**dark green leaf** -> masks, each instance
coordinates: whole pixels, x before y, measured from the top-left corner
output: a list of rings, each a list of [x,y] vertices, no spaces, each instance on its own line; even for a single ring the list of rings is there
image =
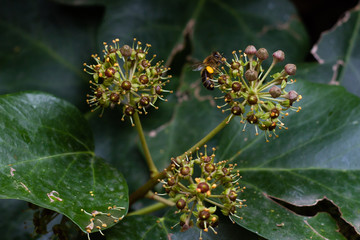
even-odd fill
[[[26,240],[35,239],[31,236],[34,231],[34,227],[32,221],[33,217],[32,213],[29,209],[26,202],[17,200],[1,199],[0,202],[0,209],[1,213],[0,224],[0,228],[2,232],[2,239],[17,239],[21,240],[22,239]],[[11,221],[8,220],[11,219]]]
[[[243,177],[243,183],[247,188],[241,198],[247,199],[247,207],[239,211],[239,215],[244,217],[244,221],[238,221],[238,223],[250,229],[256,229],[261,235],[271,239],[281,239],[286,236],[294,239],[311,236],[312,231],[304,222],[304,217],[295,215],[267,199],[264,193],[283,199],[291,203],[302,205],[314,204],[316,200],[325,196],[333,201],[341,209],[344,219],[355,225],[359,212],[355,211],[358,201],[357,188],[355,182],[359,181],[358,174],[359,165],[358,161],[360,152],[358,147],[360,142],[357,136],[360,132],[359,121],[359,112],[356,110],[360,103],[360,99],[348,93],[340,87],[329,86],[298,82],[295,89],[305,97],[300,103],[304,110],[292,115],[284,120],[290,130],[279,132],[280,138],[265,144],[264,136],[253,138],[254,131],[241,132],[242,125],[235,121],[223,132],[219,147],[219,159],[230,159],[231,162],[236,163]],[[287,226],[279,229],[276,224],[283,222]],[[336,236],[328,239],[338,239]],[[270,224],[259,224],[265,222]]]
[[[330,31],[323,33],[318,43],[313,48],[312,52],[320,64],[326,64],[328,69],[324,71],[332,72],[333,75],[331,79],[326,79],[333,84],[339,83],[345,87],[349,91],[360,96],[360,72],[358,67],[360,63],[360,12],[358,7],[357,9],[347,12],[343,18],[339,20],[337,24]]]
[[[258,48],[263,47],[267,48],[270,54],[279,49],[283,50],[286,53],[287,61],[294,62],[302,61],[306,55],[309,47],[308,36],[302,24],[296,16],[296,10],[290,2],[285,0],[277,1],[255,0],[257,1],[233,1],[199,1],[193,18],[196,22],[196,26],[194,35],[195,47],[195,51],[198,56],[204,57],[214,50],[222,52],[230,59],[232,50],[244,50],[246,46],[251,44]]]
[[[168,211],[164,217],[160,218],[153,216],[145,215],[133,216],[125,218],[122,222],[105,232],[107,239],[122,239],[126,240],[137,239],[170,239],[174,240],[189,239],[198,239],[200,236],[200,231],[197,227],[193,227],[184,232],[180,232],[179,220],[180,214],[174,214],[175,209],[173,209]],[[241,236],[241,239],[248,240],[262,239],[254,233],[249,232],[242,228],[222,218],[221,221],[222,222],[216,230],[219,234],[216,234],[210,230],[207,233],[202,231],[202,236],[203,240],[213,240],[220,239],[227,240],[234,239],[234,236]]]
[[[101,226],[101,220],[109,226],[114,225],[114,218],[118,218],[127,213],[128,193],[126,182],[120,173],[108,165],[101,159],[95,156],[92,135],[87,123],[78,110],[68,103],[48,95],[37,93],[21,93],[19,94],[5,95],[0,97],[0,113],[2,117],[0,123],[0,160],[1,168],[0,180],[1,184],[0,193],[0,198],[25,200],[32,203],[64,214],[77,224],[84,232],[89,224],[92,217],[84,212],[91,213],[95,211],[106,213],[111,213],[111,217],[104,214],[95,214],[94,227]],[[123,208],[123,210],[113,209],[108,211],[108,207],[115,205]]]
[[[290,130],[278,130],[279,139],[273,139],[266,143],[264,133],[256,137],[254,127],[248,124],[245,133],[238,119],[234,119],[225,129],[218,139],[209,143],[210,147],[218,146],[217,155],[218,160],[230,159],[231,162],[236,163],[243,177],[243,183],[248,189],[239,197],[247,199],[247,207],[239,210],[239,215],[245,219],[237,222],[243,226],[269,239],[297,239],[311,236],[315,239],[322,239],[304,221],[312,222],[311,225],[317,225],[313,219],[296,215],[271,201],[263,193],[280,198],[295,204],[314,204],[316,200],[326,196],[337,204],[342,212],[344,219],[355,225],[359,212],[353,211],[358,203],[357,186],[358,176],[359,140],[357,136],[360,130],[359,125],[359,113],[356,108],[360,105],[360,99],[347,93],[343,88],[299,81],[290,87],[303,95],[303,100],[295,104],[302,106],[303,110],[298,113],[293,113],[283,120]],[[154,148],[163,149],[161,153],[155,153],[154,157],[158,163],[162,163],[162,167],[167,164],[170,153],[183,151],[199,140],[196,136],[203,136],[208,132],[226,116],[217,113],[208,101],[199,101],[190,94],[187,101],[181,102],[175,110],[175,114],[169,124],[153,138],[149,138],[150,145]],[[339,239],[334,225],[327,225],[322,227],[335,234],[328,239]],[[318,224],[316,231],[320,232]],[[195,92],[197,87],[192,87]],[[202,99],[207,99],[203,94]],[[193,112],[194,107],[197,111]]]
[[[91,8],[75,8],[62,6],[45,0],[27,1],[14,0],[3,3],[0,9],[0,29],[3,39],[0,43],[0,62],[1,66],[0,79],[1,86],[0,94],[9,93],[24,90],[40,90],[49,92],[66,99],[79,106],[85,106],[85,97],[88,86],[88,80],[82,70],[82,64],[89,59],[91,53],[88,49],[94,49],[96,45],[94,36],[101,9]]]
[[[153,240],[151,239],[168,240],[168,230],[161,219],[159,220],[156,216],[145,215],[143,216],[131,216],[124,219],[118,226],[114,227],[105,232],[107,240],[118,239],[129,240],[138,239],[142,239]]]

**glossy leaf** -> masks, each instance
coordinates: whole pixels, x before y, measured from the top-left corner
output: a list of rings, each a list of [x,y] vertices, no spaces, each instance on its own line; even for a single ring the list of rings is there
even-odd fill
[[[87,123],[78,110],[70,104],[49,95],[38,93],[18,93],[20,94],[4,95],[0,97],[0,113],[2,117],[0,121],[0,180],[1,184],[0,195],[1,199],[18,199],[27,201],[63,214],[72,220],[84,231],[90,223],[91,213],[95,210],[94,225],[90,230],[97,231],[96,226],[102,226],[101,221],[109,226],[115,225],[114,218],[118,219],[127,212],[128,198],[128,192],[125,180],[119,172],[108,165],[100,158],[94,155],[94,148],[92,135]],[[110,213],[110,217],[97,212]],[[123,209],[113,208],[114,204]],[[113,209],[108,209],[109,205]]]
[[[215,140],[209,143],[210,147],[217,146],[217,160],[229,159],[233,163],[237,163],[242,176],[243,184],[248,189],[239,197],[247,199],[247,207],[239,210],[239,215],[245,218],[237,223],[269,239],[297,239],[307,237],[315,239],[322,239],[304,221],[333,233],[333,237],[328,239],[339,239],[333,225],[320,226],[312,218],[296,215],[268,199],[264,194],[268,194],[285,200],[291,203],[302,205],[314,204],[316,200],[325,196],[332,200],[341,210],[344,218],[358,228],[357,221],[358,212],[354,211],[359,197],[356,181],[358,181],[358,160],[360,152],[357,147],[360,143],[357,137],[360,131],[358,106],[360,102],[358,98],[346,92],[343,88],[300,81],[290,87],[303,95],[303,100],[295,104],[302,106],[303,110],[298,113],[293,113],[283,120],[290,130],[278,130],[279,139],[272,139],[270,143],[266,143],[264,134],[256,137],[254,127],[248,124],[246,132],[242,132],[243,126],[238,120],[234,119]],[[156,138],[148,138],[152,147],[163,146],[162,154],[154,155],[158,163],[163,162],[163,166],[169,163],[164,161],[166,154],[178,151],[180,145],[184,152],[191,144],[201,140],[195,136],[204,136],[207,128],[211,129],[227,115],[216,115],[216,109],[207,101],[202,102],[195,98],[188,98],[190,103],[182,102],[176,109],[176,113],[167,127],[157,133]],[[181,125],[181,120],[189,117],[191,124]],[[188,115],[194,107],[199,110],[196,114]],[[192,133],[185,136],[186,129]],[[175,138],[175,143],[169,140]]]
[[[180,214],[174,214],[175,208],[167,212],[163,217],[159,218],[154,216],[146,215],[133,216],[125,218],[122,222],[105,232],[107,239],[111,240],[120,238],[125,240],[140,239],[170,239],[174,240],[189,239],[198,239],[200,235],[200,229],[193,227],[184,232],[180,232],[179,220]],[[221,218],[222,224],[215,230],[219,233],[216,234],[210,230],[207,232],[202,232],[202,240],[232,239],[236,236],[242,236],[242,239],[263,239],[255,234],[247,231],[239,226],[235,225],[223,218]]]
[[[360,63],[360,17],[359,4],[355,9],[346,13],[330,31],[323,33],[318,43],[313,47],[312,52],[320,64],[324,64],[327,66],[325,71],[332,72],[332,78],[326,80],[333,84],[339,83],[345,87],[349,91],[359,96],[360,96],[360,72],[358,67]]]
[[[341,210],[345,219],[351,223],[358,229],[357,220],[358,212],[354,210],[357,204],[358,194],[358,186],[353,184],[358,181],[358,160],[360,152],[357,147],[360,143],[357,135],[360,131],[357,107],[360,103],[360,99],[348,93],[340,87],[329,86],[298,82],[296,86],[296,91],[300,92],[304,98],[300,103],[303,110],[285,119],[286,124],[290,129],[279,133],[279,139],[265,143],[264,136],[255,138],[251,130],[244,133],[240,131],[241,124],[234,122],[224,131],[219,147],[220,159],[231,159],[230,162],[237,163],[240,171],[243,176],[243,183],[247,188],[241,198],[246,198],[248,207],[239,211],[239,215],[244,217],[244,221],[238,221],[238,223],[250,229],[256,229],[261,235],[271,239],[286,237],[295,238],[311,236],[313,231],[304,222],[304,217],[296,215],[283,208],[266,198],[265,193],[295,204],[302,205],[314,204],[316,200],[325,196],[333,201]],[[275,224],[284,222],[286,227],[277,228]],[[259,222],[265,222],[273,225],[258,224]],[[328,239],[339,239],[335,236]],[[271,225],[274,230],[270,231]]]

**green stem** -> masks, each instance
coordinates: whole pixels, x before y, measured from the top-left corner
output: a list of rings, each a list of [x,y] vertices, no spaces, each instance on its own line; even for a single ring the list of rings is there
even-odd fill
[[[204,199],[204,200],[212,204],[221,208],[225,208],[224,207],[223,205],[211,200],[207,198]]]
[[[178,158],[183,158],[190,155],[203,145],[210,140],[227,125],[232,118],[229,120],[230,115],[228,116],[217,126],[208,134],[193,146],[189,149],[183,154],[182,155],[177,157]]]
[[[139,112],[135,111],[134,116],[133,114],[136,129],[140,138],[140,140],[144,153],[146,162],[149,168],[150,172],[150,176],[152,177],[157,174],[158,174],[158,171],[153,161],[147,144],[143,130],[138,113]]]
[[[210,195],[209,198],[223,198],[226,196],[222,195]]]
[[[262,83],[270,72],[275,65],[277,63],[273,60],[272,64],[270,66],[267,71],[262,77],[259,83],[260,86]]]
[[[167,205],[168,206],[173,206],[176,204],[172,201],[157,195],[151,191],[149,191],[146,195],[147,198],[156,200],[157,201]]]
[[[145,196],[146,193],[150,190],[157,184],[159,179],[164,179],[167,175],[167,171],[172,170],[170,169],[174,166],[171,164],[169,166],[162,171],[155,174],[142,186],[130,195],[130,206],[134,203],[139,199]],[[216,127],[206,136],[197,143],[183,154],[177,158],[182,158],[190,154],[203,145],[213,137],[229,123],[229,115]],[[136,119],[135,122],[136,124]]]
[[[178,182],[178,184],[180,187],[181,188],[186,192],[190,192],[190,191],[187,187],[182,184],[183,183]]]
[[[168,207],[168,205],[161,202],[154,204],[138,210],[127,214],[127,216],[139,215],[143,215],[151,213],[164,208],[167,207]]]

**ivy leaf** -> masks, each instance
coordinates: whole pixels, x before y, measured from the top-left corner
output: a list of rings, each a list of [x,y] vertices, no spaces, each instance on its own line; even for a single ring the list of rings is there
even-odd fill
[[[318,43],[312,48],[312,53],[319,63],[326,65],[326,70],[324,71],[332,72],[332,78],[326,80],[334,85],[339,83],[349,91],[359,96],[360,96],[360,72],[358,68],[360,61],[360,9],[359,11],[360,4],[354,10],[346,12],[346,13],[331,30],[323,33]]]
[[[160,221],[158,217],[147,215],[141,216],[130,216],[125,218],[121,223],[105,232],[106,236],[106,239],[110,240],[115,239],[131,240],[136,239],[148,239],[148,240],[152,239],[167,240],[168,238],[168,229],[164,225],[163,221]]]
[[[303,25],[296,16],[297,14],[295,8],[289,1],[283,0],[270,2],[265,0],[247,1],[199,1],[194,15],[195,25],[194,39],[196,56],[201,57],[209,55],[211,51],[216,50],[222,52],[230,60],[232,51],[246,48],[246,46],[251,44],[258,48],[263,47],[267,49],[270,53],[280,49],[286,53],[287,61],[294,62],[302,61],[306,56],[309,45],[309,39],[307,34]]]
[[[50,209],[65,215],[78,225],[83,231],[90,230],[97,231],[97,226],[104,228],[104,223],[109,227],[115,224],[114,220],[118,221],[127,212],[128,202],[128,192],[126,183],[123,177],[119,172],[108,165],[101,158],[94,156],[94,148],[92,135],[87,123],[78,110],[70,104],[47,94],[35,93],[20,93],[0,96],[0,113],[2,117],[0,121],[0,199],[18,199],[27,201],[42,207]],[[92,227],[91,219],[94,218]],[[109,217],[104,213],[110,213]]]
[[[243,177],[243,185],[247,188],[240,197],[247,199],[247,207],[239,210],[239,215],[245,218],[241,221],[235,220],[243,226],[259,233],[263,236],[270,239],[277,239],[288,238],[297,239],[317,235],[316,239],[321,239],[305,221],[309,219],[293,213],[268,199],[265,194],[279,198],[296,205],[311,205],[325,196],[334,202],[343,214],[343,218],[359,230],[357,223],[358,213],[357,208],[359,196],[355,182],[359,181],[359,153],[358,146],[360,142],[357,136],[360,132],[358,107],[360,103],[360,99],[346,92],[343,88],[299,81],[295,86],[295,90],[303,95],[304,99],[300,103],[303,109],[299,113],[293,114],[284,120],[290,130],[279,132],[279,138],[266,143],[264,137],[254,137],[253,126],[248,126],[248,130],[244,134],[241,130],[243,125],[235,120],[223,133],[219,145],[219,159],[230,159],[230,162],[238,164],[238,168]],[[285,223],[284,227],[275,227],[281,223]],[[338,239],[335,234],[331,239]],[[263,221],[269,224],[258,224]]]
[[[85,108],[86,104],[84,100],[88,87],[88,80],[83,70],[82,64],[91,57],[89,49],[96,48],[94,35],[101,15],[97,14],[102,10],[91,8],[80,8],[76,9],[68,6],[61,6],[52,2],[43,0],[27,1],[26,2],[15,0],[2,5],[0,12],[0,29],[4,40],[0,42],[0,63],[2,67],[0,74],[1,94],[9,93],[26,90],[36,90],[45,91],[70,101],[78,107]]]
[[[331,239],[342,239],[337,231],[337,226],[333,224],[322,225],[321,222],[332,222],[330,215],[318,221],[314,218],[297,215],[267,198],[265,194],[280,198],[288,202],[299,205],[311,205],[325,196],[334,202],[343,214],[343,218],[359,230],[357,223],[358,211],[354,211],[357,207],[359,197],[357,193],[358,170],[360,166],[358,162],[359,155],[358,146],[360,142],[357,136],[360,132],[358,107],[360,103],[360,99],[346,91],[341,87],[317,84],[299,80],[296,84],[288,87],[302,94],[303,98],[298,104],[304,109],[297,113],[293,113],[283,121],[289,130],[277,130],[278,139],[273,139],[266,143],[264,134],[256,137],[254,127],[248,124],[244,133],[242,125],[237,117],[214,139],[208,143],[209,147],[217,147],[217,161],[228,160],[232,163],[236,163],[242,176],[242,185],[247,188],[239,197],[247,200],[247,207],[238,210],[238,214],[244,220],[233,219],[242,226],[268,239],[299,239],[303,238],[322,239],[321,234]],[[179,147],[184,151],[201,139],[196,136],[203,136],[224,119],[226,115],[212,107],[206,95],[190,94],[186,101],[179,103],[175,110],[175,114],[167,126],[158,131],[156,136],[148,138],[152,149],[159,148],[164,150],[154,154],[154,158],[162,168],[169,164],[168,157],[173,153],[181,154]],[[187,76],[189,82],[197,77],[190,72]],[[194,114],[188,115],[194,109],[198,109]],[[205,90],[199,90],[204,94],[210,92]],[[192,90],[196,92],[198,88],[193,86]],[[220,106],[222,100],[216,100]],[[198,87],[204,89],[199,82]]]
[[[105,232],[106,237],[110,240],[117,239],[131,240],[134,239],[162,239],[166,240],[169,239],[173,240],[188,239],[198,239],[200,235],[200,229],[193,227],[184,232],[180,232],[179,220],[180,214],[174,214],[176,209],[173,208],[167,212],[164,216],[160,218],[148,215],[138,215],[127,217],[120,223]],[[209,240],[224,239],[222,240],[233,239],[235,235],[242,236],[243,239],[261,239],[259,236],[231,223],[230,221],[226,222],[226,219],[222,218],[219,220],[223,223],[215,230],[220,233],[216,234],[210,230],[207,232],[202,232],[202,240]]]

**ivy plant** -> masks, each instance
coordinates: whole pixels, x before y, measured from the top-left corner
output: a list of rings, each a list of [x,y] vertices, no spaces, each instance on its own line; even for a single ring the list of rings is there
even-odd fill
[[[26,2],[17,0],[2,5],[0,12],[0,29],[3,36],[0,46],[0,165],[1,229],[4,239],[231,239],[238,235],[246,239],[360,239],[358,219],[360,212],[358,205],[360,112],[358,55],[360,19],[359,8],[348,11],[331,30],[324,33],[312,48],[306,30],[290,1],[185,1],[155,1],[39,0]],[[318,62],[304,62],[310,52]]]

